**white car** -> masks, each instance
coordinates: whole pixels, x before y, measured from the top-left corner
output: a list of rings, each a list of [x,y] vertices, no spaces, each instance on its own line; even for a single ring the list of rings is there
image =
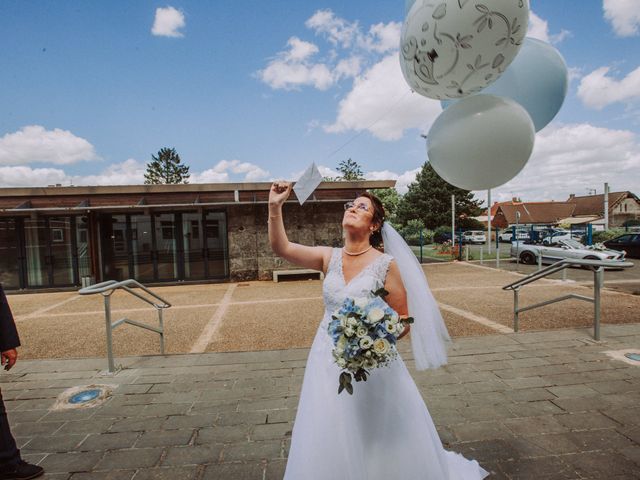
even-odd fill
[[[574,233],[564,230],[559,230],[554,232],[550,235],[544,237],[542,241],[543,245],[549,245],[558,243],[561,240],[574,240],[579,241],[582,237],[582,235],[578,233]]]
[[[500,242],[509,243],[513,242],[513,233],[511,229],[501,232],[498,237]],[[529,231],[519,230],[515,233],[518,240],[529,240]]]
[[[524,264],[536,264],[541,256],[543,264],[551,264],[563,259],[577,259],[618,261],[623,262],[625,259],[625,252],[599,248],[588,247],[583,245],[579,242],[571,239],[564,239],[553,245],[526,244],[522,242],[514,242],[511,247],[511,257],[517,257]]]
[[[465,231],[462,235],[462,243],[474,243],[481,244],[486,243],[486,234],[482,231]]]

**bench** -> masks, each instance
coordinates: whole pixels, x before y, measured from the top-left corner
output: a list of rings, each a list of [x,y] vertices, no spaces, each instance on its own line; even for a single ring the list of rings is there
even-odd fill
[[[278,282],[280,277],[283,276],[312,275],[319,275],[320,280],[324,279],[324,272],[312,269],[291,269],[287,270],[273,270],[273,281]]]

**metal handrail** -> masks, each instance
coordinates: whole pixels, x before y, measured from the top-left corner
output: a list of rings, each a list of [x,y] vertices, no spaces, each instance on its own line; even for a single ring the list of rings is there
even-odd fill
[[[113,358],[112,337],[112,331],[117,327],[123,324],[128,324],[149,330],[160,334],[160,344],[161,354],[164,354],[164,337],[163,310],[172,306],[170,303],[134,279],[129,279],[120,282],[113,280],[106,281],[83,288],[77,292],[82,295],[102,294],[104,298],[108,364],[109,372],[114,373],[115,367]],[[121,289],[151,305],[155,308],[158,313],[159,327],[155,327],[126,318],[122,318],[114,322],[111,321],[111,308],[110,297],[117,289]],[[158,302],[156,302],[133,290],[132,286],[141,289]]]
[[[514,293],[514,331],[518,333],[519,327],[519,313],[566,300],[571,299],[576,299],[590,302],[594,304],[594,339],[599,342],[600,338],[601,292],[604,276],[604,269],[608,267],[613,268],[628,268],[633,266],[633,262],[625,262],[605,260],[563,259],[508,285],[501,288],[504,290],[512,290]],[[553,299],[523,307],[519,307],[519,290],[524,286],[546,277],[552,274],[566,269],[572,266],[576,266],[585,267],[594,272],[594,294],[593,298],[572,293]]]

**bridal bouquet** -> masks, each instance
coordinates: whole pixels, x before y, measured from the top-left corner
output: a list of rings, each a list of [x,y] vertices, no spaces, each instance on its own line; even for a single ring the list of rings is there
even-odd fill
[[[352,377],[357,381],[366,381],[369,370],[387,365],[397,357],[396,342],[407,324],[413,323],[413,318],[400,319],[398,315],[383,299],[389,293],[382,288],[372,293],[371,297],[346,298],[342,306],[332,314],[332,319],[328,327],[328,331],[334,343],[333,356],[336,363],[344,371],[340,374],[338,393],[346,390],[349,394],[353,394]]]

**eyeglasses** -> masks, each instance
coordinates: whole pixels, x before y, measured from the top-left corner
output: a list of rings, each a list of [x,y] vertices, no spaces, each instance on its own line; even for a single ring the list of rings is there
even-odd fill
[[[368,212],[370,211],[370,207],[365,203],[361,203],[355,204],[355,203],[351,201],[345,203],[344,206],[345,211],[349,210],[355,207],[356,209],[364,212]]]

